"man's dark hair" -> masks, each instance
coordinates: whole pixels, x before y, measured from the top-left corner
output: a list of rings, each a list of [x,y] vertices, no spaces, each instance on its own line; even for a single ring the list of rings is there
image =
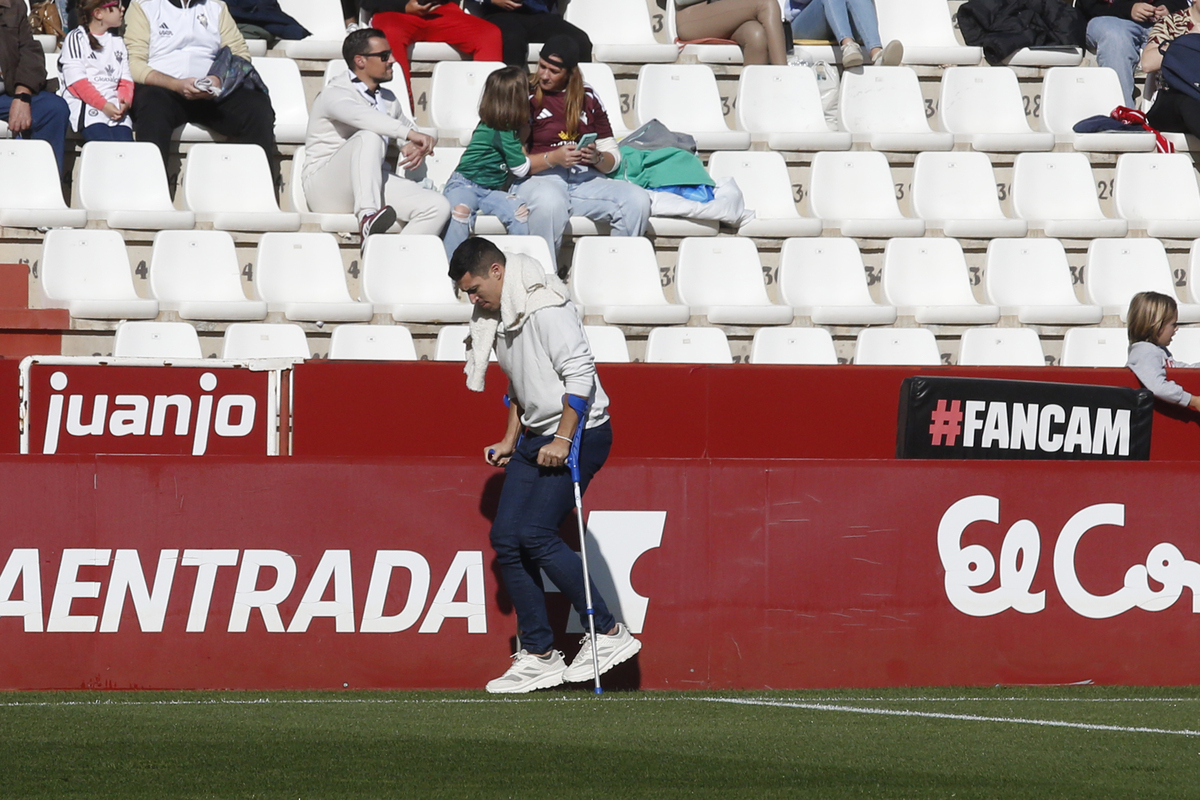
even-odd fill
[[[376,28],[362,28],[347,35],[343,43],[342,56],[349,68],[354,69],[354,57],[371,52],[369,40],[373,38],[387,39],[384,32]]]
[[[476,237],[471,237],[461,243],[456,249],[450,261],[449,276],[456,284],[468,273],[481,277],[486,276],[490,267],[494,262],[505,266],[506,260],[504,254],[495,244],[486,238]]]

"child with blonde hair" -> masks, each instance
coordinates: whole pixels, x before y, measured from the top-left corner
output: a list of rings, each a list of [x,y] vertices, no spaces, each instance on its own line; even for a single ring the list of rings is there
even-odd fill
[[[1131,299],[1128,316],[1128,336],[1130,343],[1127,367],[1132,370],[1142,384],[1161,400],[1200,411],[1200,396],[1192,395],[1166,377],[1166,368],[1196,368],[1200,365],[1175,361],[1167,348],[1178,328],[1177,300],[1164,294],[1148,291],[1139,293]]]
[[[510,66],[492,72],[486,80],[479,106],[480,121],[454,172],[446,183],[444,193],[451,206],[451,218],[444,237],[447,256],[452,257],[457,247],[471,235],[478,211],[497,216],[511,235],[528,235],[528,209],[522,200],[508,190],[513,180],[529,174],[530,162],[522,144],[523,134],[528,127],[530,113],[528,72],[523,68]]]

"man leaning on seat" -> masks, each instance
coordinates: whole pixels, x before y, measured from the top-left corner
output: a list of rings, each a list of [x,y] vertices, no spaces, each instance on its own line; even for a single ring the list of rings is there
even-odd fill
[[[5,120],[12,135],[47,141],[53,149],[61,178],[63,169],[66,128],[69,114],[66,101],[45,89],[47,75],[41,46],[34,40],[26,15],[26,5],[18,0],[0,1],[0,119]]]

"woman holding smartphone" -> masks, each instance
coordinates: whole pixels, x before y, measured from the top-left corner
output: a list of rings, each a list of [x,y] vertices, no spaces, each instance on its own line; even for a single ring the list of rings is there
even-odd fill
[[[537,68],[531,80],[531,126],[526,148],[530,157],[530,175],[517,185],[516,192],[529,208],[529,233],[545,238],[555,259],[570,215],[577,215],[608,223],[614,236],[642,236],[649,217],[650,200],[645,190],[631,183],[607,178],[620,164],[620,155],[606,109],[590,86],[585,83],[578,66],[580,53],[573,39],[560,35],[551,37],[541,50]]]

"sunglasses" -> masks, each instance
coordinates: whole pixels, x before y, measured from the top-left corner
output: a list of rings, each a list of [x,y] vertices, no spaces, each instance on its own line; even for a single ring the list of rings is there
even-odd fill
[[[365,58],[376,57],[380,58],[380,60],[385,62],[392,58],[393,51],[389,49],[375,53],[360,54]]]

